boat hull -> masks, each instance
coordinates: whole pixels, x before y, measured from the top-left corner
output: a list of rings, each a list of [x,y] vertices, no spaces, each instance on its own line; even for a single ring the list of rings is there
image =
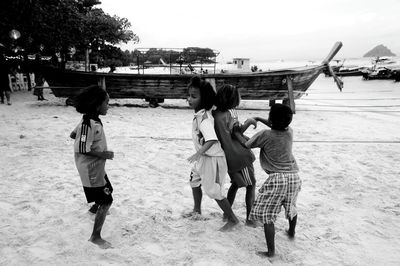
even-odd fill
[[[53,68],[48,68],[43,71],[51,89],[56,97],[72,97],[78,94],[81,89],[91,85],[99,85],[106,89],[111,98],[132,98],[155,99],[183,99],[187,98],[188,89],[187,87],[193,75],[143,74],[97,73],[99,72],[83,72],[64,70]],[[235,86],[240,90],[242,99],[263,100],[279,100],[288,98],[288,79],[292,80],[294,100],[300,98],[319,75],[326,66],[320,65],[320,66],[297,68],[277,71],[236,74],[210,74],[201,76],[211,82],[215,88],[219,88],[226,83]]]

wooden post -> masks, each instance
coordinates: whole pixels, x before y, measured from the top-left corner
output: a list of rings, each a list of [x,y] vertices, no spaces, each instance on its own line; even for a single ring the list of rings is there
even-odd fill
[[[101,76],[98,83],[99,83],[98,85],[104,90],[106,91],[106,83],[105,76]]]
[[[89,48],[86,48],[85,51],[85,71],[88,72],[90,71],[90,67],[89,56],[89,52],[90,54]]]
[[[289,101],[289,105],[293,112],[294,114],[295,112],[295,106],[293,90],[293,84],[292,77],[288,75],[287,74],[286,80],[287,78],[288,95]]]
[[[211,84],[215,92],[217,92],[217,90],[215,78],[206,78],[205,80]]]
[[[214,75],[216,71],[216,57],[214,57]]]
[[[139,58],[139,54],[137,54],[137,66],[138,74],[140,74],[140,69]]]
[[[169,54],[170,70],[170,74],[172,74],[172,64],[171,55],[171,51]]]

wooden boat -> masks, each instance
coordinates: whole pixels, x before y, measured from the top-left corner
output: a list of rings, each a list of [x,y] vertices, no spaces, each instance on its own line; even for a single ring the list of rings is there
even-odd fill
[[[384,67],[379,67],[377,68],[364,70],[362,74],[364,80],[383,79],[395,79],[394,75],[393,77],[393,72],[391,69]]]
[[[51,89],[56,97],[68,97],[70,102],[73,97],[78,94],[81,89],[88,86],[97,84],[103,87],[109,94],[111,98],[143,98],[150,102],[151,105],[155,106],[166,99],[183,99],[187,98],[187,87],[192,76],[191,74],[128,74],[112,73],[82,72],[58,69],[54,68],[45,68],[44,73],[45,77],[49,84]],[[294,100],[300,98],[324,69],[330,69],[329,63],[342,46],[342,42],[337,42],[327,57],[320,65],[264,72],[233,74],[226,73],[212,74],[206,74],[201,76],[211,82],[216,89],[225,84],[230,84],[236,86],[240,90],[242,99],[263,100],[286,100],[290,105],[293,110],[295,110]],[[334,74],[335,80],[341,90],[342,83]]]
[[[335,74],[340,77],[355,76],[362,76],[365,69],[365,67],[341,67],[337,72],[336,70]]]
[[[365,67],[355,66],[344,66],[344,61],[345,63],[346,59],[342,60],[335,60],[337,65],[331,66],[332,69],[336,76],[342,77],[351,76],[362,76],[363,72],[365,69]],[[327,68],[322,72],[324,73],[326,77],[328,77],[332,76],[329,69]],[[338,63],[342,62],[341,63],[341,64]]]
[[[400,82],[400,69],[396,69],[392,71],[393,79],[394,77],[395,82]]]

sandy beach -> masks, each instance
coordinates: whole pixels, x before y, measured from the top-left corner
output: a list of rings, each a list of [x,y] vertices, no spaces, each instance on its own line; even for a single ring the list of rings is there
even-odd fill
[[[115,152],[115,159],[106,163],[106,170],[114,188],[114,201],[104,225],[102,236],[114,245],[112,249],[103,250],[87,241],[92,230],[94,217],[88,213],[89,209],[74,162],[73,142],[68,136],[81,118],[74,108],[65,105],[65,99],[56,98],[47,90],[44,95],[49,101],[37,102],[31,91],[17,91],[12,94],[12,106],[0,105],[0,179],[0,265],[271,265],[398,265],[400,258],[400,168],[399,163],[400,133],[400,84],[392,81],[362,81],[360,77],[344,78],[344,91],[339,92],[332,80],[321,75],[314,83],[303,98],[296,101],[297,109],[292,125],[295,134],[294,153],[298,163],[303,184],[298,201],[299,216],[295,240],[289,240],[285,234],[287,222],[282,211],[276,223],[276,255],[272,260],[257,256],[256,251],[267,250],[262,227],[252,228],[244,226],[245,214],[244,191],[239,189],[233,209],[241,221],[241,225],[231,232],[218,232],[223,223],[222,214],[216,203],[203,195],[203,220],[184,219],[181,214],[193,208],[191,191],[188,181],[191,166],[186,160],[194,151],[191,135],[192,111],[184,100],[167,100],[161,107],[151,108],[142,100],[125,100],[111,99],[109,113],[102,118],[109,148]],[[238,112],[241,122],[252,116],[268,116],[268,101],[243,101]],[[254,150],[257,159],[254,163],[258,189],[267,177],[259,165],[258,150]],[[250,128],[246,133],[249,137],[265,128],[261,123],[257,129]]]

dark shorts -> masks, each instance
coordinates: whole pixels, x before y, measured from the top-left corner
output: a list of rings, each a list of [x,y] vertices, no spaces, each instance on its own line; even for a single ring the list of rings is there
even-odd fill
[[[112,194],[113,190],[113,188],[107,176],[108,175],[105,175],[106,185],[101,187],[83,187],[86,198],[88,203],[94,202],[99,205],[103,205],[110,204],[113,202]]]
[[[254,168],[252,164],[244,168],[237,172],[233,173],[229,173],[230,179],[231,177],[231,182],[235,184],[239,187],[246,187],[250,185],[255,185],[256,182],[254,172]]]
[[[0,87],[0,92],[2,92],[2,93],[6,91],[10,91],[11,93],[11,89],[8,83],[4,84],[1,84]]]

